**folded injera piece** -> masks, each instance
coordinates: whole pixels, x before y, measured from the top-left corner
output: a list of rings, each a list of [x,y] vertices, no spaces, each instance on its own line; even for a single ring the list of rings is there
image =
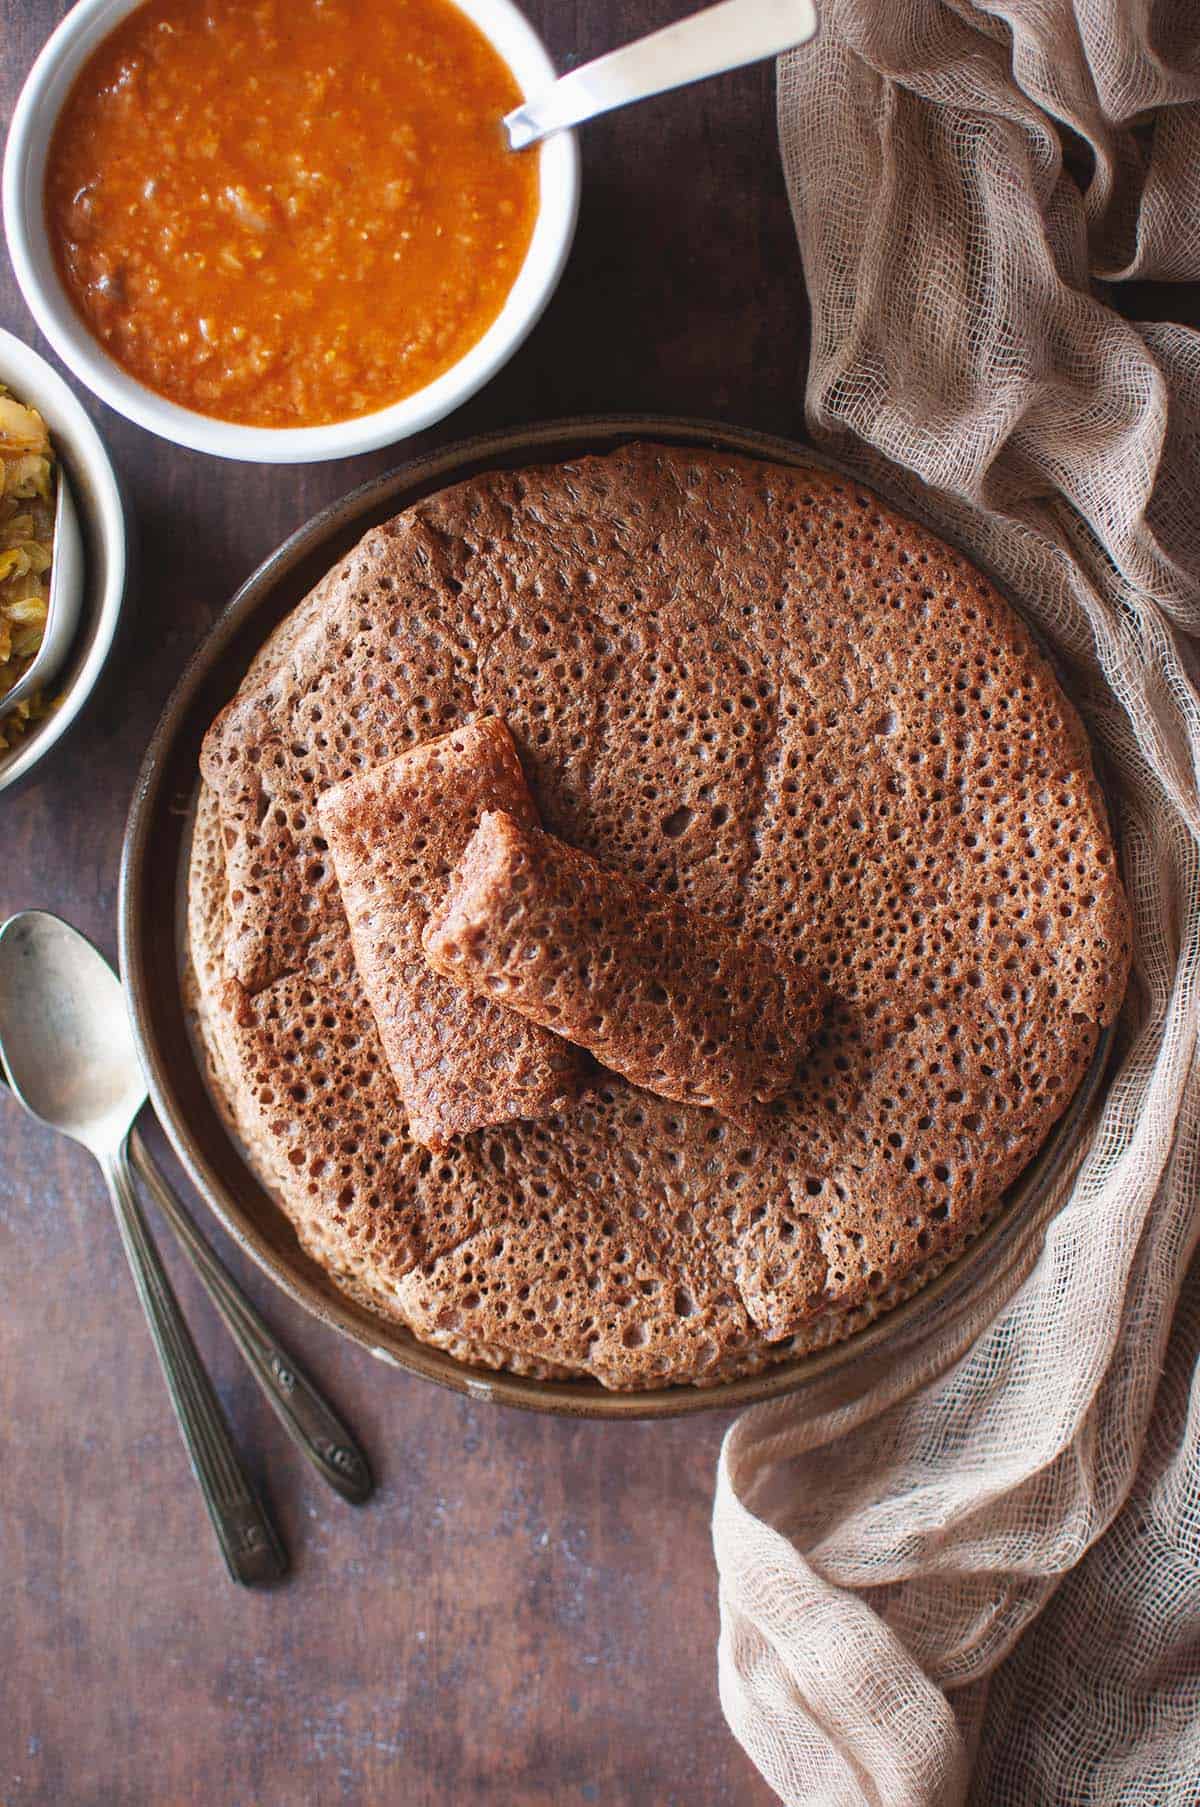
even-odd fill
[[[501,721],[490,716],[388,760],[324,792],[317,802],[317,817],[336,870],[359,974],[408,1118],[409,1135],[427,1148],[442,1150],[452,1138],[487,1125],[539,1117],[574,1091],[578,1059],[560,1038],[483,998],[470,995],[430,970],[423,956],[419,936],[431,909],[483,812],[502,807],[528,826],[536,826],[537,816],[510,736]]]
[[[821,988],[814,975],[713,919],[705,917],[499,809],[482,815],[442,904],[428,919],[421,942],[434,970],[478,996],[488,997],[590,1052],[600,1063],[637,1086],[674,1101],[710,1106],[745,1128],[754,1128],[757,1104],[769,1102],[787,1090],[819,1019]]]
[[[816,469],[645,444],[607,456],[477,475],[372,528],[275,635],[205,739],[201,763],[222,858],[221,980],[209,976],[200,1029],[256,1138],[252,1154],[308,1245],[337,1277],[430,1341],[485,1362],[584,1371],[615,1387],[704,1380],[830,1340],[909,1293],[977,1233],[1067,1105],[1125,991],[1129,924],[1112,838],[1080,721],[1019,619],[969,561],[854,482]],[[477,1130],[435,1158],[414,1145],[351,954],[341,895],[316,812],[319,795],[370,766],[488,714],[508,724],[543,826],[570,844],[815,969],[832,996],[795,1082],[750,1132],[705,1108],[663,1100],[611,1075],[538,1122]]]

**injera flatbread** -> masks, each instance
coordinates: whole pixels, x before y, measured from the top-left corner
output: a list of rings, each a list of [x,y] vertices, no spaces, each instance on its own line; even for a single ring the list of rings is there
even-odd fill
[[[575,1093],[579,1064],[576,1053],[557,1036],[484,998],[471,995],[431,969],[422,953],[422,929],[484,811],[503,809],[536,828],[536,814],[508,730],[495,718],[486,718],[361,772],[318,798],[317,817],[335,866],[357,967],[406,1116],[411,1139],[436,1152],[456,1137],[495,1123],[539,1117]]]
[[[1125,988],[1128,924],[1110,837],[1080,722],[1006,604],[963,558],[850,482],[821,473],[646,446],[545,470],[492,473],[427,499],[363,540],[286,626],[207,737],[202,766],[220,818],[226,929],[200,1023],[258,1163],[317,1258],[422,1335],[485,1360],[559,1364],[622,1386],[705,1379],[841,1333],[911,1288],[973,1235],[1064,1108]],[[834,997],[797,1081],[752,1137],[700,1107],[670,1104],[612,1078],[537,1125],[479,1131],[435,1159],[412,1147],[356,974],[336,885],[307,879],[325,851],[314,816],[318,793],[400,750],[491,712],[508,722],[545,827],[600,859],[815,964]]]
[[[420,942],[431,966],[448,980],[585,1048],[603,1067],[661,1098],[713,1108],[739,1127],[754,1132],[760,1103],[769,1103],[786,1091],[819,1020],[822,992],[813,974],[710,917],[702,917],[687,906],[498,808],[482,814],[444,898],[427,920]]]

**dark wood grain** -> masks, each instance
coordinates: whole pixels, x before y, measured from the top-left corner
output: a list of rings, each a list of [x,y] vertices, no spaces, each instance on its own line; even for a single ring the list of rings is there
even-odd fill
[[[279,1803],[510,1803],[714,1807],[774,1800],[723,1726],[715,1688],[716,1597],[708,1524],[721,1419],[623,1427],[538,1419],[466,1402],[382,1367],[312,1324],[234,1255],[230,1265],[343,1407],[371,1451],[381,1483],[376,1501],[358,1513],[329,1494],[291,1451],[184,1270],[171,1256],[182,1299],[239,1435],[267,1486],[295,1560],[290,1582],[269,1597],[241,1594],[223,1578],[97,1180],[86,1156],[52,1140],[0,1102],[0,1800],[5,1807]],[[771,71],[759,68],[595,125],[584,136],[584,205],[574,259],[547,316],[520,355],[437,439],[572,412],[645,409],[709,416],[784,433],[798,429],[806,328],[799,265],[777,160]],[[237,583],[294,526],[397,454],[299,470],[227,465],[168,447],[95,407],[136,509],[143,561],[136,637],[115,685],[32,787],[0,804],[0,915],[36,903],[61,911],[112,952],[118,859],[128,791],[147,738],[184,659]],[[683,11],[672,0],[530,0],[558,63],[591,55]],[[5,122],[25,69],[65,5],[49,0],[0,0],[0,118]],[[38,342],[3,259],[0,323]]]

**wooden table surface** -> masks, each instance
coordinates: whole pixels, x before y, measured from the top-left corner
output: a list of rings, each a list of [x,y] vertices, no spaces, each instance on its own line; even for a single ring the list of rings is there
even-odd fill
[[[230,1266],[361,1432],[381,1483],[366,1509],[343,1506],[293,1453],[184,1267],[167,1251],[183,1303],[242,1445],[265,1485],[294,1559],[290,1580],[271,1594],[243,1593],[225,1579],[174,1423],[95,1169],[85,1154],[51,1137],[0,1101],[0,1804],[81,1807],[310,1803],[584,1803],[752,1807],[775,1799],[726,1730],[716,1695],[717,1591],[708,1530],[714,1466],[727,1414],[657,1426],[568,1423],[475,1404],[386,1368],[318,1326],[226,1247]],[[800,269],[778,162],[771,69],[760,67],[596,124],[584,134],[583,212],[574,256],[554,303],[523,351],[482,395],[411,449],[495,427],[584,411],[665,410],[785,432],[799,428],[806,324]],[[93,410],[128,487],[142,547],[136,635],[117,682],[30,788],[0,802],[0,915],[35,904],[61,912],[113,954],[119,852],[131,783],[154,723],[184,661],[238,583],[294,526],[404,451],[309,468],[241,467],[171,448],[95,405]],[[560,66],[650,29],[683,10],[678,0],[525,0]],[[66,0],[0,0],[0,124],[6,121],[23,75]],[[1,256],[0,323],[42,346]]]

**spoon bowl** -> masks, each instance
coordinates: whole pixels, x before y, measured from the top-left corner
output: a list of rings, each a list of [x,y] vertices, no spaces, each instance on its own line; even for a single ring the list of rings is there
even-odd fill
[[[77,631],[82,610],[84,586],[84,554],[78,518],[66,475],[60,464],[57,475],[57,491],[47,616],[41,644],[32,662],[15,685],[0,696],[0,719],[35,691],[45,688],[63,667]]]
[[[132,1038],[120,982],[108,964],[82,935],[54,915],[30,910],[10,919],[0,930],[0,1059],[15,1094],[33,1116],[88,1148],[98,1158],[126,1135],[146,1099],[146,1087]]]

